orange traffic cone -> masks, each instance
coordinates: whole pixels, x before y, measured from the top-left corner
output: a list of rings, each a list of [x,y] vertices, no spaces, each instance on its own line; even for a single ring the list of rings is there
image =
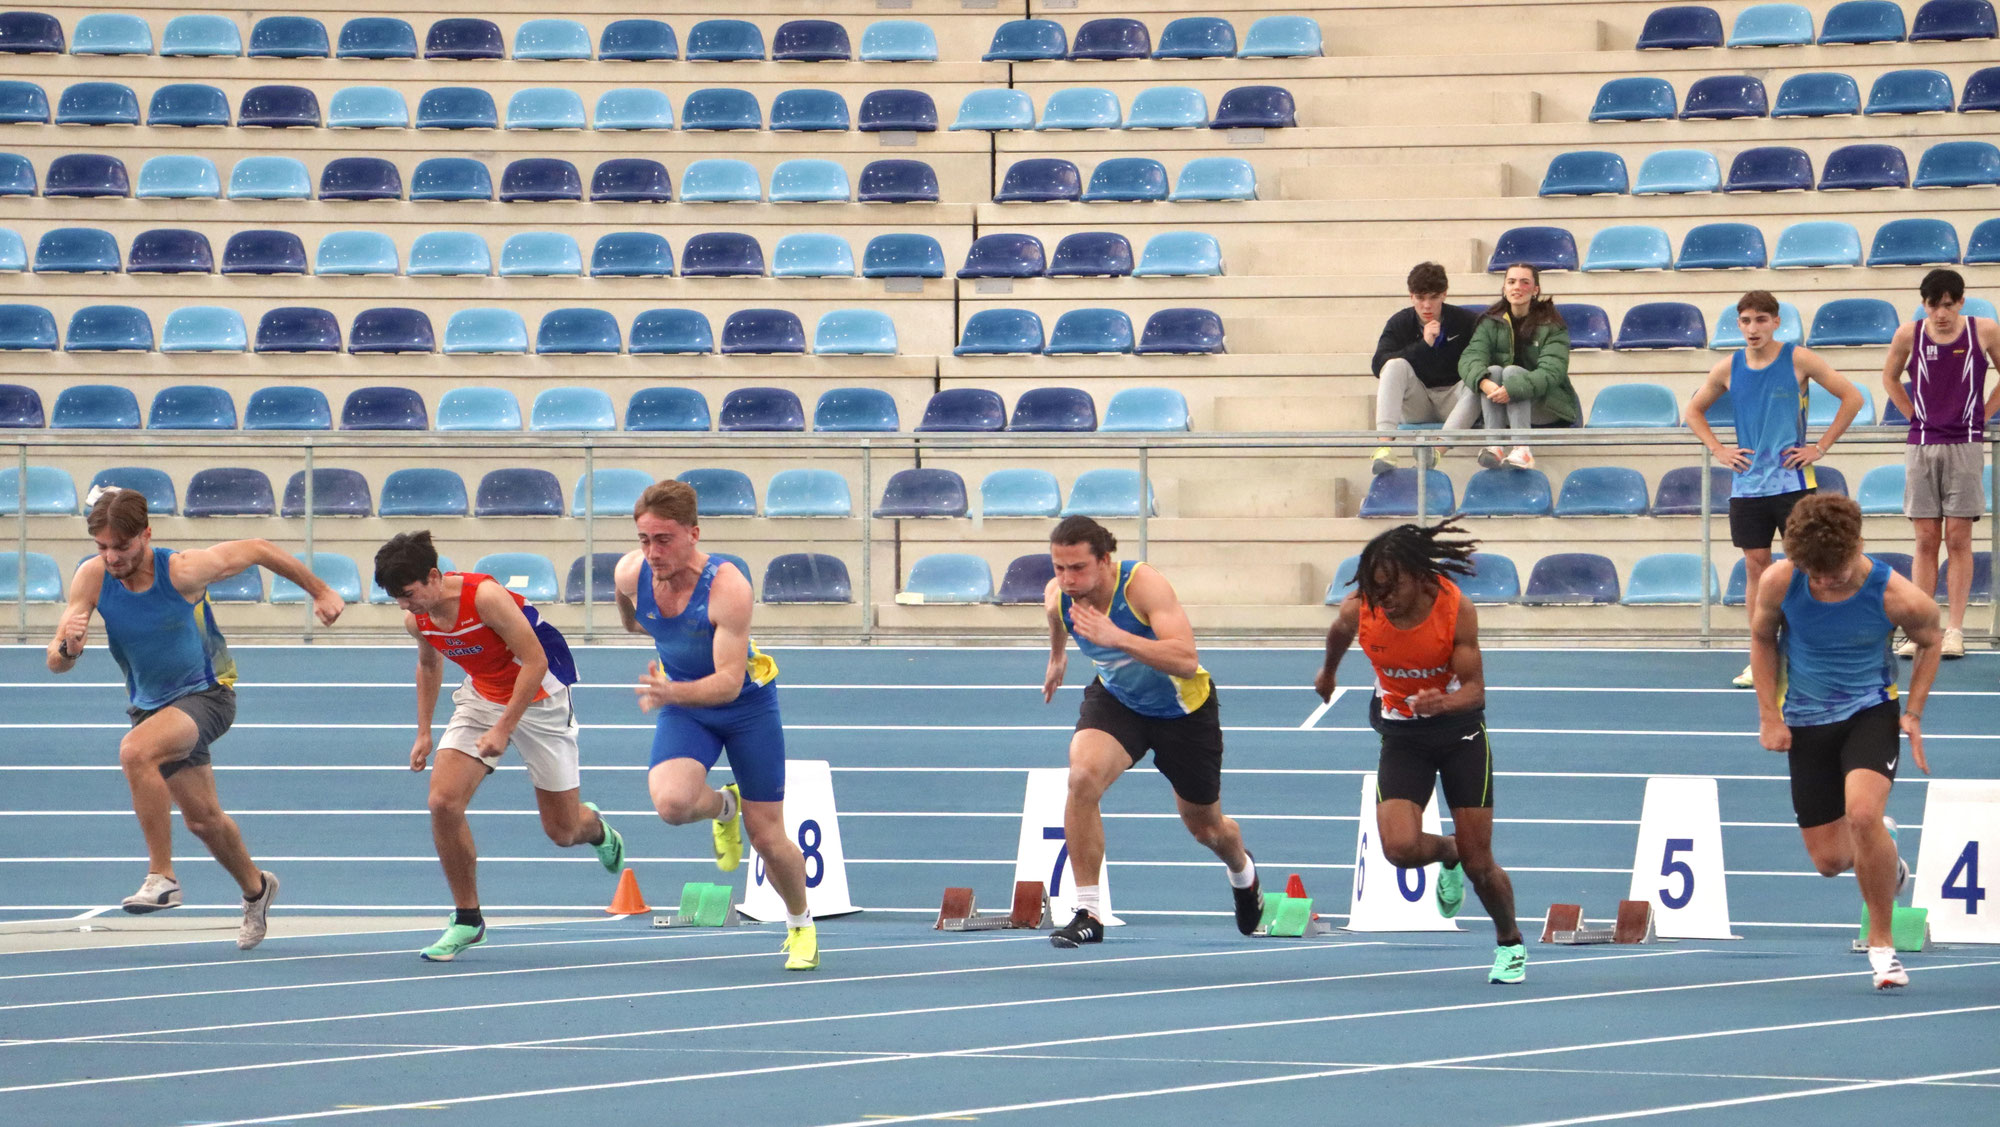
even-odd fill
[[[642,914],[650,911],[641,894],[634,870],[628,867],[622,871],[612,902],[606,911],[615,915],[629,915]]]
[[[1301,875],[1294,873],[1288,879],[1286,890],[1286,895],[1293,898],[1307,898]]]

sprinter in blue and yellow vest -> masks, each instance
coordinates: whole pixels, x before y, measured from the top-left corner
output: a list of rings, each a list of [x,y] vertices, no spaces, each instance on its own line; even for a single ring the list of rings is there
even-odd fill
[[[1067,640],[1073,637],[1097,675],[1087,686],[1069,752],[1068,794],[1064,820],[1070,866],[1076,880],[1074,917],[1050,937],[1057,948],[1071,948],[1103,940],[1101,880],[1104,840],[1099,804],[1105,790],[1151,749],[1156,767],[1174,788],[1179,815],[1191,834],[1227,865],[1238,930],[1250,935],[1261,920],[1262,897],[1253,860],[1244,848],[1238,823],[1222,814],[1219,798],[1223,743],[1214,684],[1200,664],[1190,624],[1169,582],[1145,562],[1115,560],[1116,540],[1108,530],[1086,516],[1064,518],[1051,534],[1050,552],[1055,574],[1044,592],[1051,648],[1044,689],[1046,703],[1062,684],[1067,668]]]

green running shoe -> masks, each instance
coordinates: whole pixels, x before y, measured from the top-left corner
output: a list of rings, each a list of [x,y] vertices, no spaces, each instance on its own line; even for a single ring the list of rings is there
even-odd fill
[[[621,870],[624,857],[624,843],[621,835],[602,818],[599,808],[594,802],[586,802],[582,804],[595,813],[600,813],[599,821],[603,829],[603,840],[593,847],[600,862],[607,871],[617,875]]]
[[[1458,913],[1464,901],[1464,878],[1462,865],[1454,865],[1441,867],[1436,887],[1435,896],[1438,909],[1444,918],[1454,918]]]
[[[743,856],[741,796],[738,784],[732,783],[721,789],[734,796],[736,807],[735,816],[727,820],[719,819],[714,820],[712,829],[715,859],[719,870],[726,872],[734,871],[741,863]]]
[[[420,958],[426,961],[447,962],[454,960],[461,952],[470,947],[482,944],[485,936],[485,928],[482,922],[477,928],[453,923],[449,924],[438,940],[420,952]]]
[[[1496,946],[1494,964],[1490,973],[1489,982],[1495,984],[1519,984],[1525,980],[1526,953],[1523,944]]]

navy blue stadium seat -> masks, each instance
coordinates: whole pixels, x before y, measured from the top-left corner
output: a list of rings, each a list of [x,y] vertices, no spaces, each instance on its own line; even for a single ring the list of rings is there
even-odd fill
[[[1043,244],[1034,236],[1015,233],[997,233],[979,236],[970,247],[963,267],[957,273],[958,278],[1029,278],[1043,276],[1046,266]]]
[[[336,57],[363,59],[415,59],[418,51],[414,30],[410,23],[400,18],[382,17],[364,17],[346,20],[341,29],[335,49]]]
[[[1912,186],[1921,189],[1952,187],[1984,187],[2000,185],[2000,148],[1990,142],[1978,140],[1942,142],[1931,146],[1923,152]]]
[[[628,349],[632,354],[707,354],[714,352],[714,341],[710,324],[704,315],[695,310],[663,308],[645,310],[635,317],[629,334]]]
[[[225,245],[220,271],[225,274],[276,275],[281,274],[306,274],[307,258],[303,242],[297,234],[283,230],[244,230],[231,235]]]
[[[182,510],[186,517],[269,516],[276,512],[276,500],[270,480],[262,471],[250,468],[218,467],[198,470],[189,478]]]
[[[685,431],[706,432],[713,428],[706,399],[695,389],[676,387],[650,387],[634,392],[628,402],[625,415],[625,426],[628,431]]]
[[[900,89],[873,90],[863,98],[856,114],[856,128],[862,132],[935,132],[938,128],[938,110],[930,95],[920,90]]]
[[[298,386],[274,386],[257,389],[245,405],[243,416],[243,429],[248,430],[330,430],[332,423],[330,405],[324,393],[317,388]]]
[[[1026,62],[1062,59],[1067,56],[1068,46],[1066,33],[1060,24],[1048,19],[1014,19],[1001,24],[996,30],[988,48],[982,57],[984,61]]]
[[[44,408],[39,395],[33,388],[16,384],[0,384],[0,429],[27,429],[40,428],[45,425]],[[53,321],[49,328],[53,336]]]
[[[1149,157],[1112,157],[1100,161],[1094,169],[1091,179],[1082,196],[1083,202],[1153,202],[1167,200],[1169,192],[1166,169],[1159,160]]]
[[[1698,307],[1685,302],[1648,302],[1634,305],[1628,309],[1622,320],[1615,346],[1616,350],[1699,348],[1704,347],[1708,340],[1704,319]]]
[[[724,323],[720,345],[722,354],[782,354],[805,353],[807,342],[804,327],[798,315],[790,310],[762,308],[738,310],[731,313]]]
[[[78,82],[63,89],[55,111],[55,123],[59,125],[137,125],[140,121],[140,110],[136,94],[131,87],[116,82]]]
[[[328,516],[368,517],[373,511],[372,493],[365,477],[359,471],[344,468],[316,467],[313,471],[312,514],[317,517]],[[306,509],[304,471],[292,473],[284,489],[279,514],[286,518],[304,517]]]
[[[1671,119],[1677,114],[1677,100],[1674,88],[1666,79],[1649,76],[1631,76],[1609,80],[1600,87],[1589,117],[1592,122],[1609,122]]]
[[[1991,39],[2000,34],[2000,26],[1996,26],[1996,12],[1990,0],[1926,0],[1912,20],[1909,37],[1909,42]]]
[[[1701,469],[1697,466],[1671,468],[1661,477],[1650,512],[1656,516],[1699,515],[1701,508]],[[1733,475],[1726,466],[1710,466],[1710,513],[1726,512],[1732,488]]]
[[[673,60],[679,58],[679,48],[675,33],[669,24],[653,19],[636,18],[615,20],[605,25],[599,39],[598,59],[608,61],[650,61]]]
[[[1140,20],[1128,18],[1101,18],[1087,21],[1080,26],[1072,40],[1068,57],[1073,60],[1115,60],[1148,58],[1152,52],[1151,36],[1145,24]]]
[[[480,161],[459,157],[435,157],[420,162],[412,173],[410,187],[410,199],[414,201],[472,201],[493,200],[494,188],[489,169]]]
[[[805,427],[804,409],[796,393],[784,388],[766,387],[737,388],[726,394],[719,414],[718,429],[724,431],[803,431]]]
[[[1872,84],[1864,112],[1869,115],[1902,115],[1952,112],[1954,108],[1954,92],[1950,78],[1941,71],[1926,69],[1907,69],[1887,72],[1877,77]]]
[[[813,411],[813,430],[818,431],[847,432],[894,432],[900,428],[899,414],[894,398],[880,388],[860,387],[833,388],[820,396]]]
[[[186,127],[229,126],[231,119],[230,106],[226,95],[216,87],[198,83],[178,83],[159,86],[153,93],[146,116],[148,125]]]
[[[1723,187],[1724,192],[1772,192],[1813,190],[1814,175],[1810,157],[1800,148],[1781,146],[1768,146],[1746,149],[1733,158],[1728,176]]]
[[[130,181],[125,165],[117,158],[102,154],[72,153],[58,156],[49,162],[44,181],[43,194],[48,197],[102,198],[111,197],[126,197],[131,194]],[[32,194],[32,171],[27,179],[31,189],[23,194]],[[0,176],[0,181],[12,178]]]
[[[683,245],[681,271],[684,277],[762,276],[767,266],[761,247],[753,236],[736,232],[703,232],[690,237]]]
[[[775,131],[845,131],[851,127],[851,117],[846,100],[838,92],[818,89],[793,89],[780,92],[772,100],[769,127]]]
[[[499,27],[493,21],[475,18],[455,17],[434,21],[426,33],[424,57],[428,59],[471,60],[500,59],[505,58],[505,42]]]
[[[141,425],[140,409],[135,395],[126,387],[101,384],[70,385],[59,392],[50,415],[49,426],[54,429],[139,429]]]
[[[26,54],[61,53],[66,52],[66,42],[62,26],[55,17],[42,12],[10,11],[0,14],[0,53]]]
[[[329,40],[324,26],[318,19],[298,16],[275,16],[259,19],[252,27],[247,54],[252,57],[297,58],[324,58],[330,54]]]
[[[384,480],[379,511],[380,516],[466,516],[470,508],[470,500],[463,480],[458,473],[444,468],[422,467],[395,470]]]
[[[1117,277],[1130,276],[1134,269],[1134,257],[1130,241],[1119,232],[1074,232],[1062,238],[1049,260],[1046,272],[1049,277]]]
[[[1704,76],[1690,84],[1679,118],[1686,120],[1724,120],[1752,117],[1766,117],[1769,112],[1768,96],[1763,82],[1753,76],[1741,75]]]
[[[1686,5],[1657,8],[1647,16],[1635,46],[1640,50],[1686,49],[1724,46],[1724,34],[1720,16],[1714,9],[1703,6]]]
[[[1017,399],[1007,428],[1015,431],[1056,432],[1089,432],[1097,429],[1098,418],[1094,400],[1087,390],[1063,387],[1043,387],[1024,391]]]
[[[261,316],[255,335],[254,349],[258,352],[337,352],[341,350],[341,334],[338,321],[330,311],[313,307],[279,307],[267,311]]]
[[[1829,154],[1822,169],[1819,189],[1823,191],[1838,190],[1867,190],[1908,187],[1910,182],[1907,161],[1901,149],[1889,144],[1857,144],[1840,147]]]
[[[2000,67],[1986,67],[1974,72],[1966,81],[1960,101],[1959,108],[1961,113],[1990,112],[2000,111]]]
[[[72,314],[64,338],[64,351],[150,351],[155,343],[149,316],[142,310],[132,306],[104,304],[81,307]]]
[[[698,22],[689,30],[686,56],[689,61],[762,61],[766,56],[764,40],[758,27],[749,21],[729,19],[711,19]]]
[[[640,231],[619,231],[600,236],[593,247],[589,270],[591,277],[670,277],[674,271],[673,253],[665,238],[652,232]]]
[[[907,203],[912,202],[938,202],[940,193],[939,183],[935,170],[925,162],[909,159],[884,159],[870,162],[863,169],[857,184],[857,199],[861,202]]]
[[[147,429],[190,430],[234,430],[238,424],[234,400],[225,389],[207,385],[172,385],[156,391],[148,411]]]
[[[0,304],[0,350],[15,351],[27,351],[56,350],[58,343],[57,329],[52,313],[44,307],[30,304]]]
[[[843,604],[852,602],[852,591],[847,567],[837,557],[819,553],[786,553],[773,558],[765,570],[761,598],[765,603],[830,603]]]
[[[308,88],[289,85],[263,85],[250,88],[243,94],[238,107],[237,122],[240,127],[296,128],[313,128],[322,125],[322,116],[316,95]]]
[[[1768,265],[1768,253],[1761,229],[1748,223],[1721,222],[1696,225],[1683,238],[1676,264],[1678,270],[1743,269],[1760,269]]]
[[[1554,553],[1538,560],[1531,571],[1522,602],[1533,605],[1616,604],[1621,596],[1616,568],[1607,557],[1592,553]]]
[[[356,314],[350,328],[348,346],[350,353],[429,353],[435,351],[436,341],[432,324],[427,315],[419,309],[400,307],[377,307],[363,310]]]
[[[1217,17],[1202,16],[1175,18],[1164,27],[1152,53],[1154,59],[1191,59],[1228,58],[1237,55],[1238,43],[1234,28],[1228,21]]]
[[[492,94],[482,88],[472,87],[436,87],[425,91],[419,100],[415,123],[416,129],[444,129],[448,130],[497,129],[499,125],[499,111]]]
[[[1211,129],[1262,128],[1293,127],[1297,125],[1295,103],[1292,94],[1283,87],[1257,85],[1232,88],[1219,101],[1210,124]]]
[[[1606,151],[1575,151],[1560,154],[1549,163],[1538,193],[1542,196],[1624,194],[1629,191],[1629,177],[1627,167],[1622,157],[1615,153]]]
[[[1362,518],[1417,516],[1417,470],[1405,467],[1374,476],[1358,513]],[[1426,469],[1424,508],[1427,517],[1433,518],[1453,512],[1456,508],[1453,486],[1450,479],[1442,470]]]
[[[1955,228],[1948,221],[1933,218],[1907,217],[1887,222],[1877,229],[1867,259],[1867,266],[1904,266],[1956,264],[1960,257],[1960,246]]]
[[[932,395],[915,430],[921,432],[996,432],[1005,429],[1007,416],[1004,404],[996,392],[980,388],[948,388]]]
[[[1901,7],[1892,0],[1845,0],[1830,7],[1822,21],[1818,44],[1856,44],[1900,42],[1906,38],[1906,25]]]
[[[554,474],[544,469],[523,467],[494,470],[483,475],[477,486],[473,508],[473,516],[563,516],[563,502],[560,484]]]
[[[1211,310],[1195,307],[1178,307],[1158,310],[1149,315],[1134,350],[1135,354],[1218,354],[1226,351],[1222,319]]]
[[[994,197],[994,202],[1055,202],[1080,200],[1082,193],[1082,181],[1079,169],[1072,161],[1060,158],[1029,158],[1013,162],[1008,168],[999,191]]]
[[[682,129],[687,130],[724,131],[753,131],[763,128],[763,118],[761,106],[756,96],[747,90],[731,88],[706,88],[692,91],[684,101],[682,108]]]
[[[347,396],[341,409],[340,430],[429,430],[428,413],[421,395],[413,389],[395,386],[375,386],[356,389]]]
[[[615,602],[615,569],[623,554],[619,552],[599,552],[589,557],[579,556],[573,561],[568,571],[564,586],[564,602],[573,605],[585,603],[586,559],[592,564],[589,576],[589,602],[607,605]]]
[[[1053,561],[1047,551],[1026,554],[1016,558],[1006,568],[994,601],[1002,605],[1016,605],[1039,604],[1043,602],[1047,586],[1054,578]]]
[[[149,513],[156,515],[177,515],[179,511],[179,499],[171,477],[165,472],[153,467],[127,466],[105,468],[94,475],[86,492],[105,486],[138,491],[147,498]]]
[[[1633,516],[1644,515],[1648,504],[1648,492],[1643,475],[1628,467],[1597,465],[1573,469],[1565,478],[1555,505],[1555,516],[1562,517]]]
[[[526,158],[510,162],[502,174],[499,197],[504,202],[580,201],[584,197],[581,176],[573,163],[557,158]]]
[[[1489,260],[1487,272],[1503,272],[1510,264],[1524,262],[1543,270],[1574,270],[1578,268],[1579,256],[1574,238],[1568,230],[1558,227],[1527,226],[1511,228],[1502,233]]]
[[[1789,77],[1780,86],[1771,117],[1807,117],[1848,116],[1860,113],[1861,101],[1858,83],[1849,75],[1837,72],[1810,72]]]
[[[846,29],[836,21],[815,20],[790,20],[779,26],[772,39],[771,56],[773,60],[810,62],[849,61],[852,57],[851,45]]]
[[[1611,347],[1612,335],[1608,315],[1602,307],[1587,303],[1557,303],[1557,310],[1568,326],[1571,350],[1607,349]]]
[[[590,307],[572,307],[552,310],[542,316],[536,335],[535,352],[543,354],[617,354],[621,351],[622,337],[617,319],[608,311]],[[580,391],[593,389],[550,389]]]
[[[45,230],[38,240],[32,269],[38,273],[117,273],[121,267],[120,252],[116,238],[109,231],[93,227],[64,227]]]
[[[652,159],[627,157],[610,159],[600,163],[593,172],[589,197],[594,201],[625,202],[669,202],[672,197],[672,187],[668,172],[664,165]]]
[[[757,507],[754,486],[747,474],[739,470],[724,468],[696,468],[683,471],[676,475],[676,480],[691,486],[697,494],[697,515],[702,516],[757,516]]]
[[[400,173],[393,161],[379,157],[341,157],[329,161],[323,166],[319,187],[319,198],[323,200],[345,200],[356,201],[400,199],[404,190]]]
[[[873,515],[878,518],[900,519],[953,518],[967,516],[970,507],[966,487],[960,475],[952,470],[926,467],[899,470],[891,476]]]

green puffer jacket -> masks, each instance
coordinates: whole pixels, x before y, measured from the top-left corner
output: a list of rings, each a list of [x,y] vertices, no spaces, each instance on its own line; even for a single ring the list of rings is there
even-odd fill
[[[1514,331],[1510,313],[1498,318],[1487,316],[1480,319],[1459,361],[1459,376],[1476,393],[1490,366],[1518,365],[1528,371],[1504,381],[1510,399],[1540,401],[1553,415],[1573,425],[1582,422],[1580,403],[1568,375],[1570,340],[1567,328],[1559,324],[1543,324],[1536,328],[1530,345],[1521,357],[1514,356]]]

